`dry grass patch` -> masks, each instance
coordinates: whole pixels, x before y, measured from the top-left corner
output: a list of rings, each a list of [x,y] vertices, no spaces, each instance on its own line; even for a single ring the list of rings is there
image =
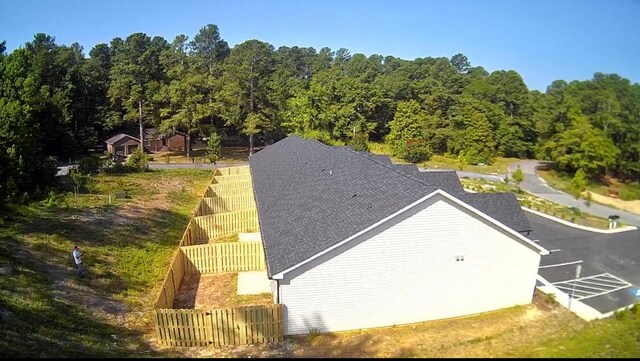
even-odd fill
[[[594,202],[599,203],[606,205],[629,212],[637,214],[640,214],[640,200],[626,201],[614,198],[601,195],[593,192],[589,192]]]
[[[178,291],[177,297],[174,302],[174,308],[199,309],[226,308],[249,306],[265,306],[273,304],[271,294],[249,295],[237,295],[237,285],[238,273],[221,273],[219,274],[195,275],[186,275]]]
[[[545,302],[546,296],[537,290],[532,304],[473,316],[426,322],[409,325],[323,334],[312,334],[292,337],[288,337],[282,342],[267,344],[227,347],[214,349],[196,348],[179,350],[186,357],[315,357],[347,358],[364,357],[423,357],[427,358],[454,357],[516,357],[526,351],[542,347],[553,339],[566,336],[586,327],[587,323],[555,303],[551,304]]]

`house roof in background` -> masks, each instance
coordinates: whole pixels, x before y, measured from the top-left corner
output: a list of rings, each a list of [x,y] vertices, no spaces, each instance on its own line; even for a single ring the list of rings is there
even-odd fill
[[[466,203],[461,197],[467,196],[454,172],[420,172],[415,165],[403,165],[393,164],[386,158],[365,152],[357,152],[349,147],[331,147],[314,140],[306,140],[296,136],[290,136],[250,156],[250,166],[267,262],[268,274],[273,275],[283,271],[340,242],[400,210],[437,189],[441,189]],[[468,204],[516,231],[522,231],[530,228],[522,211],[512,194],[504,196],[492,194],[476,196],[472,194]]]
[[[105,141],[108,144],[113,144],[125,138],[130,138],[138,142],[139,142],[139,139],[124,133],[120,133],[110,138]]]

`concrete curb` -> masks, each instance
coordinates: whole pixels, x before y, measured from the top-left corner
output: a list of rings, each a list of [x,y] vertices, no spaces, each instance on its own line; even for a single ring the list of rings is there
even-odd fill
[[[526,211],[554,221],[571,227],[593,232],[598,233],[611,234],[624,232],[636,230],[639,229],[635,226],[626,226],[614,229],[608,230],[604,230],[576,224],[553,216],[537,211],[530,209],[526,207],[522,206],[521,208]]]
[[[575,299],[571,299],[571,309],[569,309],[569,295],[563,291],[557,288],[550,282],[545,279],[541,276],[537,274],[537,280],[543,284],[543,286],[536,286],[539,290],[546,294],[554,294],[556,302],[565,308],[566,308],[581,318],[586,321],[608,317],[609,314],[603,314],[591,307]]]

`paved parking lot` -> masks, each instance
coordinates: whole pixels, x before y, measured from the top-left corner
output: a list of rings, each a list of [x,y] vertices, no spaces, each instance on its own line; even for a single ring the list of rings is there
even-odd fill
[[[595,233],[567,226],[525,211],[533,230],[529,236],[552,253],[542,257],[539,271],[539,275],[567,294],[574,294],[574,299],[591,307],[603,314],[640,302],[640,296],[635,295],[635,291],[640,287],[640,230],[611,234]],[[576,269],[579,264],[581,268],[580,276],[576,278]]]

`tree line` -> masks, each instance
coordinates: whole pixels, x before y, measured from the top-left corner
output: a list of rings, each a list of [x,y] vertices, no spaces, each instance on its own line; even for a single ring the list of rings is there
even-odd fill
[[[31,41],[7,55],[4,41],[0,45],[0,199],[15,201],[37,192],[52,183],[54,170],[50,156],[68,158],[101,146],[108,135],[130,124],[140,129],[140,140],[144,137],[143,128],[154,126],[166,135],[181,131],[189,138],[209,135],[209,128],[223,134],[241,134],[248,137],[252,149],[255,137],[277,140],[292,132],[331,144],[362,144],[364,140],[389,142],[397,156],[419,162],[434,153],[452,155],[464,163],[490,163],[495,156],[549,159],[557,162],[561,170],[572,173],[580,169],[591,179],[606,175],[637,180],[640,176],[640,86],[615,74],[596,73],[590,81],[555,81],[543,92],[529,90],[516,70],[487,71],[481,66],[472,66],[465,55],[405,60],[391,56],[352,54],[345,48],[278,47],[253,39],[230,48],[215,24],[202,27],[195,36],[178,35],[170,42],[162,37],[138,33],[93,46],[86,56],[81,44],[57,45],[53,36],[40,33]]]

